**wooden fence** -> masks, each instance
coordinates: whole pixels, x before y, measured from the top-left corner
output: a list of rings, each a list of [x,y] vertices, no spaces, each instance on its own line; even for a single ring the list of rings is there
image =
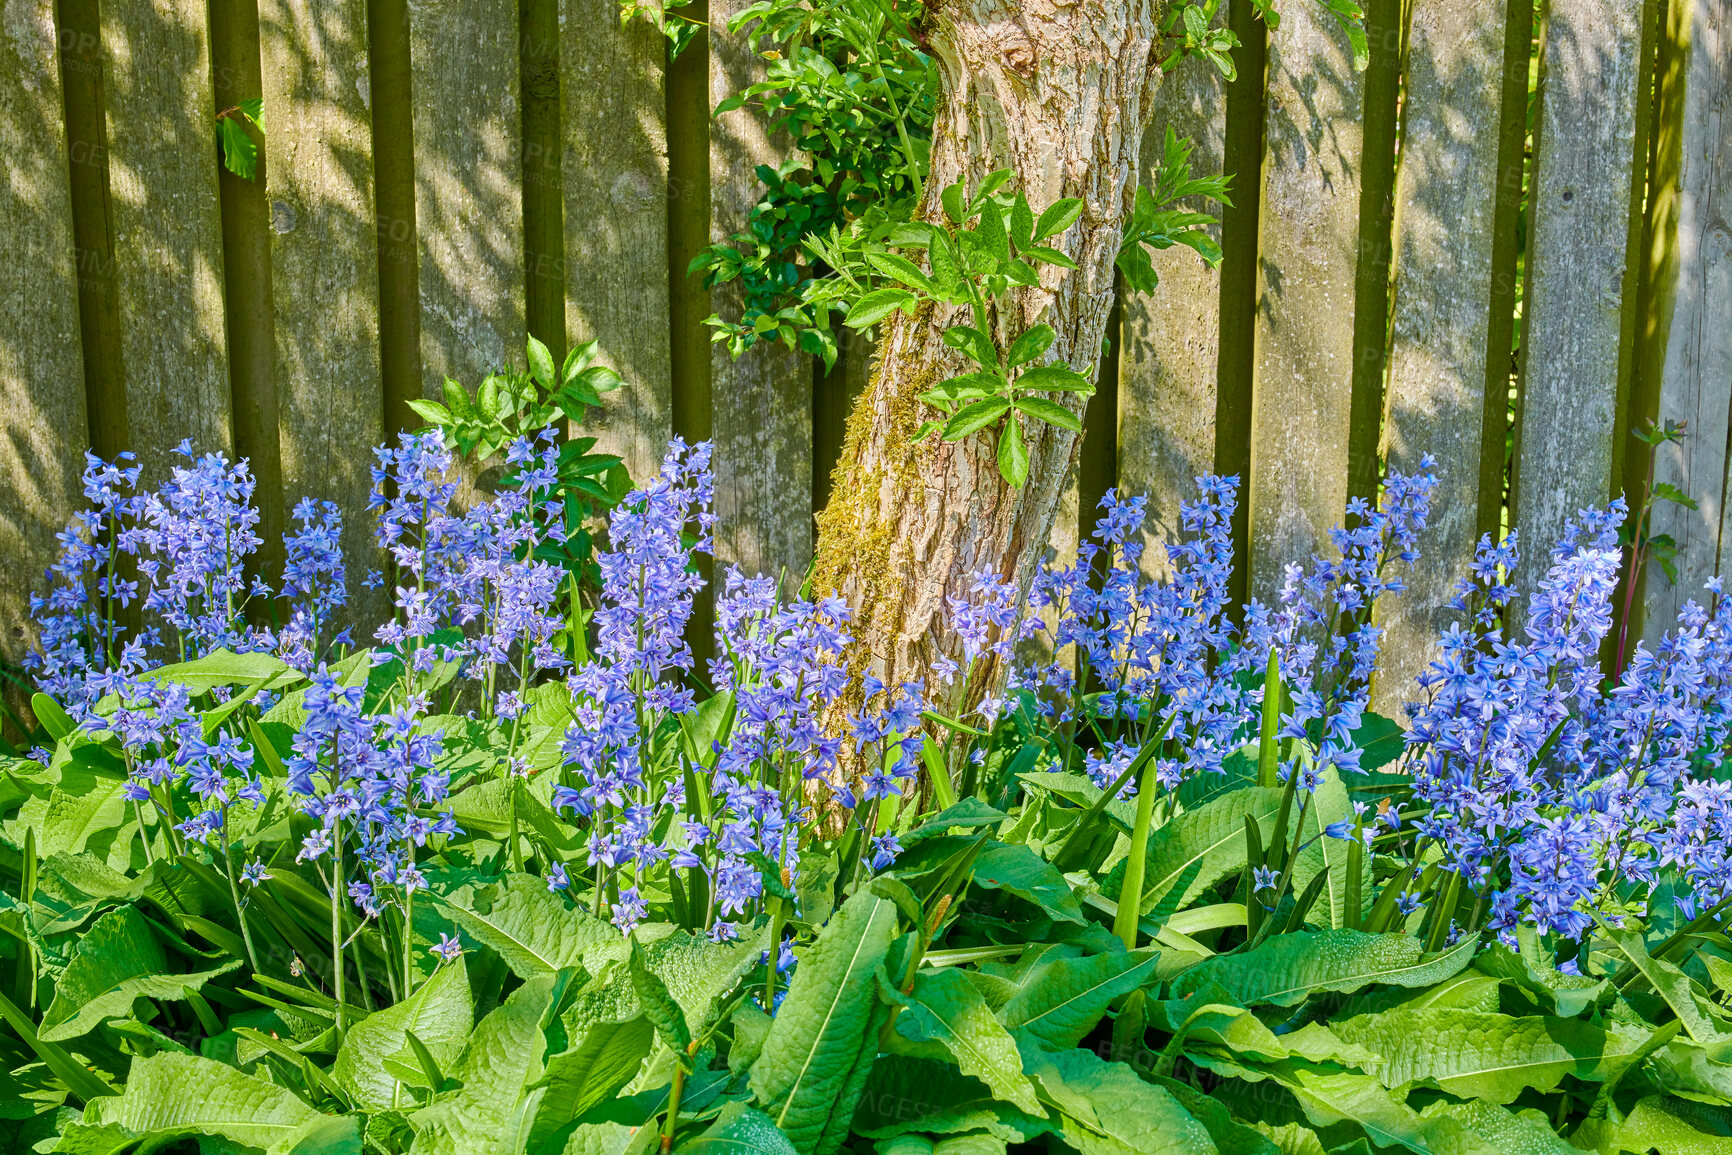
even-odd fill
[[[593,338],[630,384],[603,419],[605,440],[643,477],[670,433],[716,440],[721,555],[755,569],[802,569],[866,351],[852,344],[834,372],[778,348],[730,361],[701,325],[715,302],[683,275],[699,248],[741,228],[760,191],[752,170],[779,150],[750,109],[711,119],[708,109],[751,79],[755,57],[724,25],[743,0],[693,5],[712,33],[671,64],[654,29],[619,25],[609,0],[8,0],[0,27],[0,557],[0,621],[8,659],[27,643],[24,602],[76,505],[82,451],[134,449],[157,472],[181,438],[251,458],[272,540],[298,494],[333,496],[351,511],[351,548],[364,550],[368,454],[447,373],[469,383],[521,351],[528,331],[557,348]],[[1274,35],[1235,0],[1226,16],[1245,44],[1231,85],[1194,61],[1167,77],[1150,143],[1169,125],[1197,141],[1197,167],[1236,174],[1218,271],[1179,250],[1162,257],[1158,291],[1123,298],[1058,549],[1075,540],[1077,516],[1109,486],[1148,492],[1159,529],[1170,527],[1191,475],[1213,469],[1249,477],[1240,534],[1242,589],[1268,599],[1284,564],[1316,548],[1350,495],[1372,495],[1382,459],[1399,469],[1432,452],[1444,479],[1424,564],[1389,612],[1387,706],[1423,659],[1439,605],[1482,532],[1519,525],[1531,582],[1563,520],[1576,507],[1644,490],[1652,455],[1626,431],[1651,419],[1688,422],[1685,440],[1662,448],[1653,473],[1698,503],[1661,506],[1654,527],[1678,541],[1679,582],[1650,579],[1635,611],[1660,622],[1722,565],[1732,369],[1732,0],[1551,0],[1536,14],[1533,0],[1369,0],[1370,69],[1356,72],[1340,32],[1318,5],[1286,0]],[[220,167],[214,117],[249,97],[263,97],[267,130],[261,180],[243,181]]]

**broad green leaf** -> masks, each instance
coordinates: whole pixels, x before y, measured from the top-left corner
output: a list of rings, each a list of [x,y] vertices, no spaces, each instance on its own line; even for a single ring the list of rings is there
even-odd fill
[[[1132,952],[1103,953],[1089,956],[1053,958],[1039,966],[1000,1010],[999,1018],[1014,1035],[1047,1049],[1058,1050],[1074,1047],[1099,1021],[1114,1000],[1153,979],[1159,953],[1146,949]]]
[[[1056,333],[1052,326],[1042,322],[1025,330],[1014,339],[1008,352],[1009,365],[1014,368],[1035,360],[1046,352],[1056,339]]]
[[[274,1155],[328,1152],[332,1155],[359,1155],[360,1141],[355,1118],[334,1118],[321,1114],[285,1088],[249,1076],[221,1063],[188,1054],[165,1052],[133,1060],[122,1095],[94,1100],[85,1108],[84,1123],[93,1126],[112,1125],[155,1140],[197,1135],[218,1137]]]
[[[1624,1120],[1612,1129],[1619,1148],[1632,1151],[1657,1151],[1662,1155],[1722,1155],[1732,1148],[1732,1130],[1725,1109],[1674,1098],[1655,1095],[1640,1100]]]
[[[1263,828],[1270,828],[1280,807],[1281,790],[1253,787],[1235,790],[1182,813],[1150,833],[1147,852],[1143,914],[1159,908],[1171,910],[1183,908],[1209,888],[1244,868],[1245,819],[1250,816]],[[1124,870],[1121,864],[1103,880],[1102,893],[1117,901],[1123,884]]]
[[[73,793],[57,786],[52,789],[39,817],[34,812],[35,805],[42,805],[36,798],[22,808],[18,817],[20,822],[31,821],[38,826],[38,851],[42,855],[91,853],[102,859],[115,843],[116,834],[125,827],[133,814],[124,797],[125,782],[97,777],[82,792]]]
[[[1628,930],[1606,928],[1605,933],[1642,976],[1666,1002],[1692,1039],[1701,1044],[1719,1041],[1727,1037],[1716,1023],[1705,999],[1697,993],[1694,982],[1677,967],[1661,959],[1653,959],[1648,953],[1641,934]]]
[[[192,974],[165,974],[168,959],[149,924],[132,904],[109,911],[81,938],[57,985],[56,995],[41,1024],[40,1038],[55,1043],[85,1035],[109,1018],[130,1016],[135,999],[182,1000],[209,980],[241,966],[240,959],[231,959],[216,968]]]
[[[1549,953],[1541,947],[1533,928],[1524,924],[1516,929],[1519,951],[1512,951],[1502,943],[1495,943],[1475,959],[1474,970],[1512,983],[1536,1003],[1541,1010],[1566,1018],[1578,1017],[1591,1006],[1602,1005],[1614,997],[1615,993],[1609,981],[1578,974],[1565,974],[1557,969]]]
[[[1055,202],[1041,213],[1034,229],[1034,240],[1043,240],[1065,230],[1080,217],[1084,204],[1079,198],[1066,198]]]
[[[1424,1120],[1446,1117],[1462,1125],[1506,1155],[1579,1155],[1578,1149],[1556,1134],[1549,1125],[1535,1120],[1530,1114],[1518,1115],[1503,1107],[1481,1100],[1472,1100],[1462,1103],[1434,1102],[1419,1113]]]
[[[1039,398],[1023,397],[1014,402],[1017,410],[1046,423],[1078,433],[1082,431],[1081,419],[1071,411],[1051,401]]]
[[[955,1066],[908,1056],[885,1055],[876,1063],[862,1095],[854,1122],[855,1133],[869,1138],[884,1139],[911,1132],[946,1134],[983,1131],[1008,1142],[1026,1142],[1056,1129],[1044,1114],[1027,1113],[1001,1100],[976,1079],[961,1074]]]
[[[915,300],[914,294],[904,289],[881,289],[867,294],[854,304],[845,316],[844,322],[849,328],[862,329],[877,324],[897,309],[912,305]]]
[[[1211,958],[1182,974],[1173,983],[1173,997],[1183,999],[1212,985],[1227,996],[1210,998],[1243,1006],[1264,1005],[1293,1006],[1315,992],[1349,993],[1377,983],[1410,988],[1434,985],[1460,972],[1472,958],[1477,942],[1469,937],[1450,949],[1428,955],[1416,938],[1397,934],[1374,934],[1351,930],[1291,933],[1274,937],[1247,953]]]
[[[1471,1011],[1402,1009],[1378,1014],[1367,1014],[1332,1026],[1333,1033],[1343,1041],[1363,1047],[1376,1056],[1357,1065],[1389,1087],[1424,1079],[1461,1098],[1478,1098],[1501,1105],[1514,1102],[1527,1087],[1543,1092],[1554,1090],[1566,1076],[1596,1083],[1619,1070],[1618,1058],[1638,1044],[1586,1022],[1541,1016],[1515,1017]]]
[[[617,1093],[633,1078],[649,1055],[655,1040],[655,1029],[648,1019],[640,1016],[621,1023],[601,1022],[590,1025],[576,1047],[548,1058],[544,1072],[536,1086],[543,1089],[532,1123],[529,1142],[532,1150],[553,1134]]]
[[[163,666],[142,675],[145,679],[183,683],[195,694],[206,692],[216,687],[262,683],[260,689],[277,689],[303,680],[302,674],[275,656],[264,653],[237,654],[224,648],[194,660]]]
[[[1182,1107],[1170,1091],[1142,1080],[1128,1064],[1105,1061],[1087,1049],[1071,1049],[1053,1053],[1034,1052],[1029,1058],[1029,1070],[1040,1090],[1042,1099],[1062,1112],[1061,1129],[1066,1143],[1086,1155],[1208,1155],[1218,1150],[1206,1127]]]
[[[1030,466],[1028,453],[1019,423],[1013,414],[1005,422],[999,437],[997,457],[1001,475],[1014,488],[1021,488],[1027,479]]]
[[[905,996],[892,988],[891,995],[903,1008],[894,1027],[898,1035],[917,1045],[911,1052],[927,1058],[952,1057],[963,1073],[983,1081],[1001,1099],[1033,1114],[1041,1111],[1033,1089],[1023,1074],[1017,1044],[996,1017],[973,985],[960,971],[948,969],[918,971],[912,991]]]
[[[1250,1127],[1232,1118],[1229,1109],[1207,1094],[1179,1080],[1153,1074],[1146,1076],[1155,1085],[1165,1090],[1194,1118],[1206,1128],[1220,1155],[1283,1155],[1282,1149],[1275,1143]]]
[[[910,261],[902,257],[886,253],[867,253],[865,260],[880,272],[884,273],[913,288],[930,295],[937,292],[930,278]]]
[[[641,944],[634,938],[631,942],[628,960],[628,972],[634,990],[647,1018],[655,1027],[664,1044],[673,1051],[684,1052],[691,1043],[692,1037],[683,1010],[671,995],[662,979],[648,969]]]
[[[1284,1067],[1276,1077],[1292,1092],[1311,1123],[1321,1129],[1349,1122],[1361,1129],[1375,1148],[1400,1147],[1416,1152],[1443,1155],[1508,1155],[1504,1150],[1450,1117],[1426,1119],[1397,1099],[1373,1077],[1354,1073],[1326,1074],[1303,1067]]]
[[[582,964],[584,953],[603,943],[619,943],[618,929],[571,905],[562,895],[549,891],[545,881],[529,875],[512,875],[504,876],[497,885],[477,892],[472,904],[452,902],[435,890],[434,898],[445,915],[471,943],[487,946],[496,951],[519,977],[526,979]]]
[[[1053,919],[1081,924],[1085,922],[1081,909],[1070,887],[1058,870],[1023,843],[990,845],[980,852],[973,869],[973,881],[980,887],[1002,890],[1034,903]]]
[[[1028,390],[1079,392],[1092,393],[1095,385],[1089,378],[1062,365],[1049,365],[1028,369],[1019,375],[1016,382],[1019,387]]]
[[[385,1060],[406,1050],[406,1032],[413,1032],[445,1072],[449,1071],[473,1026],[471,994],[464,962],[460,959],[454,964],[443,965],[405,1001],[374,1013],[348,1029],[330,1072],[358,1108],[380,1112],[396,1105],[396,1080],[384,1067]]]
[[[865,889],[853,895],[802,959],[751,1074],[750,1085],[757,1102],[801,1152],[829,1155],[845,1140],[856,1103],[877,1049],[876,1035],[887,1011],[877,995],[876,970],[885,958],[899,925],[896,904]]]
[[[681,1155],[798,1155],[797,1149],[768,1116],[740,1102],[733,1102],[724,1106],[710,1127],[700,1135],[681,1144],[678,1149]]]
[[[1010,409],[1010,402],[1001,397],[993,397],[971,403],[952,416],[945,425],[941,436],[945,441],[959,440],[995,422]]]
[[[476,1026],[450,1070],[460,1089],[409,1116],[418,1130],[412,1155],[466,1155],[477,1150],[519,1149],[528,1131],[534,1105],[529,1089],[541,1079],[546,1045],[545,1026],[573,972],[538,976],[525,982]]]

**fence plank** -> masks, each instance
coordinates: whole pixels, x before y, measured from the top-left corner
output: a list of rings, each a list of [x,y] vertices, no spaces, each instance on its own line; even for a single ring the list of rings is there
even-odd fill
[[[1531,592],[1549,564],[1549,549],[1577,509],[1607,501],[1612,483],[1620,384],[1620,351],[1625,309],[1634,296],[1627,258],[1632,169],[1635,154],[1643,4],[1620,0],[1551,0],[1543,32],[1529,215],[1521,386],[1512,505],[1523,546],[1518,578],[1522,590]]]
[[[1270,603],[1281,587],[1284,563],[1303,562],[1326,544],[1328,530],[1340,520],[1347,494],[1363,149],[1364,74],[1356,72],[1345,39],[1331,15],[1315,4],[1283,11],[1280,32],[1269,37],[1252,432],[1250,491],[1250,592]]]
[[[268,135],[267,194],[269,200],[275,351],[283,483],[288,509],[304,495],[336,501],[345,513],[344,550],[350,565],[350,598],[365,597],[359,582],[366,568],[376,568],[367,504],[372,447],[384,440],[378,342],[378,248],[375,231],[366,8],[364,0],[260,0],[260,43]]]
[[[762,343],[735,361],[720,344],[712,346],[710,393],[716,469],[717,559],[739,565],[748,573],[786,574],[791,586],[804,578],[813,546],[812,492],[811,357]],[[744,229],[762,190],[753,168],[780,159],[764,118],[750,106],[713,119],[711,126],[711,241],[717,243]],[[710,7],[710,106],[760,80],[763,66],[746,35],[727,32],[727,20],[747,6],[744,0],[712,0]],[[721,315],[738,317],[742,305],[737,281],[713,294],[713,304]]]
[[[1652,209],[1655,236],[1654,305],[1644,375],[1659,383],[1659,420],[1686,423],[1684,440],[1659,447],[1654,480],[1675,486],[1699,503],[1696,512],[1670,502],[1659,503],[1653,514],[1653,532],[1670,535],[1678,545],[1676,584],[1651,570],[1647,579],[1647,633],[1653,638],[1675,624],[1677,609],[1687,599],[1703,600],[1702,583],[1725,569],[1728,514],[1725,499],[1729,414],[1732,394],[1732,240],[1732,0],[1684,0],[1671,9],[1661,72],[1659,135]]]
[[[1118,428],[1118,484],[1122,493],[1149,496],[1143,565],[1150,574],[1164,572],[1166,561],[1161,542],[1179,538],[1179,504],[1196,496],[1194,478],[1214,471],[1220,335],[1220,274],[1185,248],[1156,258],[1159,283],[1152,293],[1125,292],[1122,303]],[[1222,79],[1213,64],[1191,57],[1164,78],[1142,150],[1141,184],[1152,187],[1161,163],[1166,129],[1193,141],[1192,171],[1200,175],[1223,172],[1226,126]],[[1220,211],[1212,202],[1185,205],[1193,211]],[[1237,174],[1235,184],[1253,184],[1255,173]]]
[[[485,375],[509,363],[522,365],[526,338],[520,144],[518,9],[517,0],[411,0],[410,47],[423,386],[426,396],[438,396],[444,377],[453,377],[473,391]]]
[[[1481,480],[1495,268],[1494,249],[1500,240],[1494,226],[1500,192],[1500,123],[1504,114],[1506,0],[1419,0],[1412,13],[1407,72],[1406,129],[1396,202],[1394,323],[1385,430],[1390,469],[1413,472],[1426,452],[1436,456],[1441,489],[1421,546],[1423,560],[1406,578],[1408,592],[1382,600],[1378,620],[1386,628],[1374,700],[1376,710],[1394,718],[1417,691],[1413,680],[1435,656],[1438,631],[1456,616],[1443,609],[1470,560],[1481,528],[1478,492]],[[1501,435],[1493,449],[1502,462]],[[1517,64],[1525,78],[1525,53]]]
[[[7,176],[0,188],[0,266],[10,271],[0,285],[0,404],[3,408],[4,453],[0,453],[0,556],[7,557],[12,578],[0,592],[0,661],[17,662],[34,638],[29,626],[28,595],[59,551],[54,535],[68,522],[78,500],[78,479],[87,432],[68,168],[53,0],[30,0],[14,7],[0,28],[0,73],[10,79],[0,87],[0,155],[6,156]]]
[[[562,73],[566,331],[573,344],[598,340],[600,360],[618,370],[627,382],[592,423],[600,451],[619,453],[636,481],[655,473],[672,431],[668,255],[668,196],[664,88],[665,37],[641,17],[622,26],[608,14],[596,21],[593,3],[568,0],[563,26]]]
[[[172,449],[187,437],[198,451],[230,450],[232,438],[214,116],[209,43],[204,0],[153,0],[102,6],[102,35],[106,56],[110,188],[128,427],[132,444],[149,476],[160,477],[174,460]]]

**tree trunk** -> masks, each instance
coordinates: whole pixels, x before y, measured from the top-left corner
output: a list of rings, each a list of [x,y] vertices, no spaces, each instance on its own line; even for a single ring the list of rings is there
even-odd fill
[[[1141,140],[1159,74],[1158,6],[1148,0],[944,0],[929,7],[929,46],[939,60],[942,86],[922,218],[941,220],[940,190],[964,175],[971,190],[986,173],[1009,167],[1037,213],[1063,196],[1085,201],[1081,219],[1053,243],[1079,265],[1075,272],[1048,266],[1040,289],[1021,289],[1000,300],[994,322],[1001,345],[1042,318],[1057,331],[1050,357],[1087,374],[1097,369],[1114,286],[1113,263],[1132,204]],[[856,609],[855,635],[878,674],[891,682],[918,677],[946,639],[947,596],[966,595],[974,573],[988,569],[1026,589],[1045,550],[1060,500],[1081,447],[1081,437],[1046,423],[1023,422],[1031,466],[1025,487],[1013,490],[999,475],[994,431],[951,442],[909,440],[921,420],[934,416],[916,396],[934,383],[972,368],[939,340],[945,326],[967,318],[928,309],[911,318],[898,313],[885,323],[873,380],[851,414],[829,505],[820,515],[814,586],[841,595]],[[1055,395],[1080,415],[1086,400],[1071,393]]]

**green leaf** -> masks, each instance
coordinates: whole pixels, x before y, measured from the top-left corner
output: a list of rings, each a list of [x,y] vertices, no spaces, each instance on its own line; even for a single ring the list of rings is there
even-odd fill
[[[38,692],[31,697],[31,708],[39,724],[57,741],[65,740],[77,730],[76,724],[66,712],[48,695]]]
[[[1028,328],[1018,335],[1012,343],[1008,353],[1008,361],[1012,368],[1031,362],[1045,353],[1051,347],[1057,335],[1051,325],[1043,323]]]
[[[731,1102],[724,1106],[710,1127],[700,1135],[681,1144],[678,1149],[681,1155],[798,1155],[798,1149],[767,1115],[740,1102]]]
[[[303,675],[280,659],[265,653],[238,654],[226,649],[220,649],[195,660],[163,666],[142,675],[145,679],[183,684],[196,695],[220,686],[248,685],[257,682],[262,690],[272,690],[302,681]]]
[[[913,288],[930,295],[936,293],[936,289],[929,277],[910,261],[905,258],[887,253],[867,253],[865,259],[874,268]]]
[[[484,945],[496,951],[518,976],[525,979],[581,964],[585,952],[601,944],[617,943],[620,937],[616,928],[573,906],[561,895],[548,890],[544,881],[528,875],[512,874],[501,879],[497,885],[477,892],[471,903],[454,902],[436,891],[433,896],[440,909],[472,944]]]
[[[974,234],[982,250],[1002,265],[1010,260],[1009,242],[1002,211],[996,202],[987,200],[982,203]]]
[[[997,1097],[1035,1115],[1042,1112],[1033,1088],[1024,1075],[1016,1042],[996,1018],[974,985],[958,969],[919,970],[912,991],[906,996],[893,988],[887,993],[904,1008],[896,1021],[896,1033],[915,1045],[907,1051],[923,1058],[953,1058],[962,1072],[986,1083]]]
[[[844,319],[844,324],[851,328],[862,329],[875,325],[897,309],[911,306],[915,301],[915,295],[907,290],[886,288],[866,294],[850,308]]]
[[[529,1090],[542,1078],[548,1020],[574,972],[539,976],[525,982],[476,1026],[451,1069],[451,1076],[462,1085],[458,1090],[409,1115],[418,1132],[413,1149],[419,1155],[466,1155],[470,1152],[493,1149],[528,1126],[530,1108]]]
[[[1524,924],[1516,928],[1519,954],[1496,942],[1474,960],[1474,970],[1511,983],[1532,999],[1541,1010],[1565,1018],[1575,1018],[1591,1007],[1602,1005],[1614,997],[1615,991],[1609,981],[1578,974],[1568,974],[1558,971],[1549,953],[1542,948],[1532,927]]]
[[[876,971],[885,958],[899,923],[896,904],[865,889],[850,897],[799,964],[782,1007],[778,1011],[758,1062],[752,1068],[750,1085],[757,1102],[801,1152],[831,1155],[846,1138],[854,1109],[877,1049],[876,1036],[887,1010],[877,996]]]
[[[1264,831],[1271,827],[1282,802],[1280,789],[1252,787],[1235,790],[1178,814],[1172,820],[1151,832],[1147,846],[1143,914],[1156,910],[1178,910],[1245,866],[1244,835],[1246,817],[1253,818]],[[1116,901],[1120,896],[1124,873],[1122,864],[1103,880],[1102,893]]]
[[[1089,378],[1062,365],[1049,365],[1028,369],[1018,376],[1016,382],[1019,388],[1028,390],[1082,392],[1093,393],[1095,386]]]
[[[1082,433],[1082,422],[1078,416],[1064,407],[1045,399],[1024,397],[1016,399],[1015,408],[1019,411],[1052,425],[1077,433]]]
[[[872,1139],[885,1139],[912,1132],[935,1134],[983,1132],[1009,1142],[1026,1142],[1055,1130],[1054,1124],[1041,1113],[1027,1113],[996,1097],[984,1084],[946,1063],[893,1054],[883,1056],[873,1068],[854,1121],[855,1133]]]
[[[648,970],[641,944],[633,937],[628,958],[628,970],[633,988],[646,1016],[655,1027],[665,1045],[675,1052],[684,1053],[693,1039],[682,1010],[672,997],[661,978]]]
[[[373,1014],[348,1029],[331,1069],[332,1076],[358,1109],[383,1112],[396,1104],[396,1079],[383,1068],[386,1059],[410,1050],[406,1034],[413,1032],[443,1071],[448,1072],[472,1029],[472,1003],[465,965],[460,958],[455,964],[443,965],[407,999]]]
[[[559,382],[551,353],[547,346],[532,334],[527,337],[527,358],[530,374],[545,390],[552,391]]]
[[[961,350],[983,368],[995,374],[999,370],[997,349],[990,337],[978,329],[968,325],[957,324],[947,327],[941,335],[941,339],[947,346]]]
[[[577,1046],[547,1059],[545,1072],[535,1086],[544,1089],[530,1130],[529,1147],[534,1151],[547,1137],[611,1098],[634,1077],[651,1052],[656,1036],[654,1025],[642,1015],[620,1022],[597,1022],[588,1026]]]
[[[1579,1149],[1556,1134],[1551,1128],[1528,1113],[1518,1115],[1503,1107],[1480,1100],[1463,1103],[1434,1102],[1421,1112],[1421,1118],[1429,1121],[1442,1116],[1462,1125],[1506,1155],[1580,1155]]]
[[[108,912],[80,939],[64,972],[59,977],[55,997],[41,1023],[40,1038],[57,1043],[89,1033],[106,1019],[130,1016],[135,999],[183,1000],[209,980],[240,967],[240,959],[230,959],[213,969],[193,974],[165,974],[167,958],[150,925],[134,905],[124,905]]]
[[[327,1152],[333,1155],[360,1155],[360,1141],[355,1118],[333,1118],[316,1111],[288,1089],[248,1076],[222,1063],[192,1055],[168,1052],[133,1060],[123,1092],[117,1097],[95,1099],[86,1107],[83,1123],[92,1127],[119,1126],[132,1134],[157,1140],[198,1135],[218,1137],[274,1155]]]
[[[1675,485],[1664,482],[1657,482],[1653,487],[1653,494],[1656,499],[1668,501],[1692,510],[1698,510],[1699,506],[1695,500]]]
[[[1664,1155],[1724,1155],[1732,1141],[1732,1126],[1728,1125],[1724,1110],[1675,1098],[1653,1095],[1639,1101],[1624,1120],[1613,1128],[1617,1149],[1635,1151],[1657,1151]]]
[[[1636,1045],[1584,1021],[1539,1016],[1517,1017],[1463,1010],[1402,1008],[1378,1014],[1366,1014],[1332,1026],[1333,1033],[1344,1042],[1364,1047],[1375,1056],[1358,1064],[1388,1087],[1423,1079],[1458,1097],[1483,1099],[1499,1105],[1513,1103],[1528,1087],[1544,1093],[1556,1089],[1566,1075],[1586,1081],[1600,1081],[1617,1070],[1616,1058]]]
[[[1694,982],[1673,964],[1649,956],[1641,934],[1630,930],[1602,927],[1605,933],[1641,975],[1662,997],[1693,1040],[1700,1044],[1720,1041],[1728,1037],[1715,1024],[1703,998],[1696,991]]]
[[[1508,1155],[1458,1122],[1448,1117],[1426,1119],[1397,1099],[1373,1077],[1354,1073],[1329,1074],[1286,1063],[1267,1070],[1292,1092],[1310,1122],[1321,1129],[1349,1122],[1361,1129],[1375,1147],[1402,1147],[1415,1152],[1446,1152],[1450,1155]]]
[[[1428,956],[1417,938],[1399,934],[1377,934],[1340,929],[1280,935],[1245,953],[1212,958],[1179,975],[1171,985],[1175,998],[1185,998],[1212,986],[1218,990],[1209,1000],[1249,1007],[1259,1005],[1291,1006],[1318,992],[1350,993],[1375,983],[1412,988],[1430,986],[1448,979],[1468,965],[1478,944],[1471,936],[1450,949]]]
[[[1061,1127],[1065,1141],[1084,1155],[1212,1155],[1217,1149],[1207,1129],[1183,1107],[1170,1091],[1144,1081],[1126,1063],[1106,1062],[1087,1049],[1070,1049],[1055,1053],[1031,1053],[1028,1067],[1040,1089],[1042,1098],[1062,1112]]]
[[[995,422],[1010,409],[1010,403],[1000,396],[971,403],[951,417],[945,426],[942,435],[943,440],[950,441],[960,440]]]
[[[983,849],[974,865],[973,880],[980,887],[1002,890],[1033,903],[1055,920],[1080,924],[1085,922],[1080,906],[1070,886],[1056,868],[1023,843],[990,845]]]
[[[1234,1119],[1228,1108],[1209,1095],[1183,1082],[1156,1074],[1144,1076],[1156,1086],[1166,1091],[1194,1118],[1205,1128],[1221,1155],[1282,1155],[1282,1148],[1250,1127]]]
[[[1052,1051],[1074,1047],[1099,1021],[1113,1001],[1153,980],[1159,952],[1145,949],[1132,952],[1103,953],[1090,956],[1049,959],[1040,964],[1000,1009],[999,1019],[1018,1038]]]
[[[1030,467],[1029,458],[1019,423],[1013,415],[1005,421],[1003,429],[1000,434],[997,451],[997,459],[1001,475],[1014,488],[1020,489],[1026,482]]]
[[[1041,213],[1034,230],[1034,240],[1042,240],[1062,232],[1070,227],[1080,216],[1084,206],[1082,200],[1077,198],[1065,198],[1054,203]]]

